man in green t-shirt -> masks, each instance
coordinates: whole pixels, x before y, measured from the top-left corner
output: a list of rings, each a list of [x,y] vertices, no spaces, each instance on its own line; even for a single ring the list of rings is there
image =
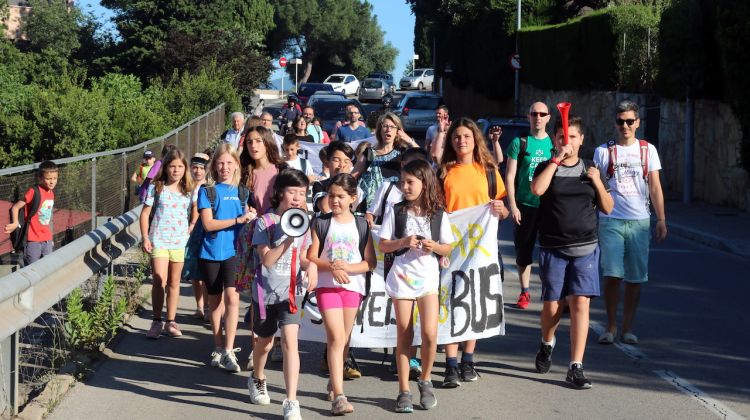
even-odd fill
[[[507,152],[508,160],[506,164],[506,185],[510,206],[511,216],[515,223],[514,240],[516,255],[516,261],[521,287],[521,291],[517,303],[517,308],[526,309],[530,301],[529,286],[532,257],[537,235],[537,211],[541,200],[531,192],[530,186],[534,171],[538,164],[551,158],[554,147],[552,141],[546,131],[546,126],[550,119],[548,107],[542,102],[536,102],[530,106],[528,117],[530,125],[530,135],[526,137],[516,138],[511,142]]]

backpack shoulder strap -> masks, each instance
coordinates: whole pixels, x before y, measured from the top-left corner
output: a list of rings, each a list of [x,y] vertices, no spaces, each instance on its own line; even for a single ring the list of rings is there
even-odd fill
[[[216,187],[212,185],[213,186],[204,186],[206,193],[208,199],[211,206],[212,211],[215,216],[216,208],[217,195],[216,192]]]
[[[648,141],[644,140],[639,140],[640,157],[644,180],[648,183],[648,169],[649,165],[648,160],[649,149],[649,145]]]
[[[378,216],[375,221],[375,224],[380,225],[382,225],[387,199],[395,183],[391,182],[388,186],[384,194],[380,204],[380,212]]]
[[[34,185],[34,194],[32,200],[31,206],[29,212],[29,221],[39,210],[41,203],[41,193],[39,185]]]
[[[365,258],[365,252],[368,241],[369,243],[370,234],[369,225],[364,217],[360,216],[355,216],[355,221],[356,225],[359,235],[359,249],[362,260],[366,259]]]
[[[440,209],[432,215],[430,219],[430,223],[431,239],[436,242],[439,242],[441,226],[444,210]]]
[[[303,158],[300,158],[301,169],[304,174],[307,175],[307,163],[308,165],[307,159]]]
[[[528,146],[528,138],[527,136],[523,136],[521,137],[520,138],[520,147],[518,156],[518,160],[522,160],[520,159],[528,154],[527,150]]]
[[[615,171],[617,156],[617,151],[616,144],[615,140],[610,140],[607,142],[607,146],[609,157],[607,172],[607,176],[606,174],[607,179],[611,179],[615,175]]]
[[[403,238],[405,235],[407,219],[408,216],[406,207],[408,202],[405,200],[398,203],[394,204],[393,210],[394,216],[394,238],[397,239]],[[397,256],[402,255],[409,250],[405,248],[394,251],[393,254]]]
[[[316,216],[313,224],[317,237],[318,235],[319,241],[318,258],[320,258],[322,254],[324,247],[326,237],[329,230],[331,221],[332,213],[327,213],[327,214]]]

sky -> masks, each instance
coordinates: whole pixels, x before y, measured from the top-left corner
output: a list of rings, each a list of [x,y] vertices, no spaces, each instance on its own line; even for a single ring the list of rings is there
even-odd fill
[[[400,79],[413,55],[414,24],[415,20],[407,3],[403,0],[369,0],[373,7],[373,13],[377,16],[379,24],[385,33],[385,39],[398,49],[395,68],[392,73],[395,80]],[[75,1],[84,12],[92,11],[99,20],[105,23],[113,15],[109,10],[100,5],[99,0],[79,0]],[[278,79],[283,75],[282,71],[277,69],[271,76],[272,81]],[[274,57],[274,64],[278,66],[278,57]]]

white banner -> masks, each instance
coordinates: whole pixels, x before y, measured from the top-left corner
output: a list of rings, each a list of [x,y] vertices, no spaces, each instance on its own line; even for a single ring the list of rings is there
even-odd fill
[[[304,152],[300,155],[307,159],[312,166],[316,174],[320,173],[322,169],[322,163],[319,158],[319,153],[321,149],[327,146],[327,144],[300,142],[300,147]],[[357,146],[361,143],[366,141],[370,143],[374,146],[377,142],[375,137],[373,136],[367,139],[354,141],[349,143],[352,148],[356,150]]]
[[[492,216],[486,204],[448,214],[456,241],[452,246],[449,268],[441,270],[441,288],[439,296],[438,344],[445,344],[505,334],[502,289],[502,281],[498,262],[497,235],[498,219]],[[383,255],[378,250],[378,227],[372,230],[377,256],[377,269],[372,275],[370,293],[358,315],[351,339],[350,346],[369,348],[396,347],[395,314],[390,298],[386,295],[383,277]],[[311,341],[326,342],[326,337],[314,293],[304,307],[299,339]],[[414,345],[420,344],[419,321],[415,315]]]

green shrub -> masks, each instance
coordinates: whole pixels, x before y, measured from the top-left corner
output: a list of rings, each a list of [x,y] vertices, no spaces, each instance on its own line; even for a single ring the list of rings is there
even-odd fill
[[[128,302],[125,297],[116,298],[116,285],[114,279],[110,276],[105,281],[102,287],[101,295],[92,308],[88,310],[85,307],[81,290],[76,288],[69,296],[67,300],[67,310],[68,316],[64,329],[68,344],[73,350],[96,351],[106,346],[123,323],[127,308]]]

